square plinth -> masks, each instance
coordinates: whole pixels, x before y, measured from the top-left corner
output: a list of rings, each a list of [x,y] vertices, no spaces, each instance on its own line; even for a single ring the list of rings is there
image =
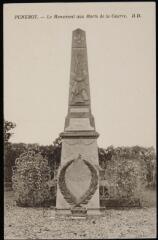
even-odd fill
[[[56,207],[58,209],[64,209],[73,208],[75,205],[75,199],[81,203],[82,208],[96,209],[100,209],[99,196],[99,169],[98,152],[98,148],[96,138],[63,138],[62,143],[61,162],[61,166],[59,167],[58,174],[57,194]],[[81,198],[84,200],[80,202]]]

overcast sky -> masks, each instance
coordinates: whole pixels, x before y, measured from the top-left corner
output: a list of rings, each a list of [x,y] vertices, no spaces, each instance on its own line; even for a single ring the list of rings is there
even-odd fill
[[[155,146],[156,116],[155,110],[156,106],[155,69],[155,15],[154,3],[139,3],[94,3],[58,4],[6,4],[4,10],[4,115],[6,120],[15,122],[17,124],[11,142],[18,142],[46,144],[51,144],[53,141],[64,128],[64,123],[68,108],[68,99],[70,67],[72,31],[78,27],[86,31],[88,58],[89,76],[91,96],[91,106],[95,121],[96,129],[100,136],[98,139],[98,145],[102,147],[106,147],[110,145],[119,146],[131,146],[135,145],[148,146]],[[63,15],[83,15],[86,17],[81,19],[54,19],[54,14]],[[37,14],[39,19],[15,19],[15,15],[20,15],[22,14]],[[86,18],[87,14],[98,15],[99,17],[101,13],[110,15],[110,18]],[[126,15],[127,17],[114,18],[111,14]],[[130,17],[134,14],[141,14],[141,18],[134,18]],[[51,20],[46,18],[47,15],[52,16]]]

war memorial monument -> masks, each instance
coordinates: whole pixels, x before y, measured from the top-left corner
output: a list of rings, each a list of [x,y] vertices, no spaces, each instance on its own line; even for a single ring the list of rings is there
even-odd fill
[[[79,29],[75,29],[72,34],[71,70],[70,75],[69,100],[68,107],[68,113],[66,117],[64,131],[60,135],[62,138],[61,165],[58,171],[57,196],[56,203],[56,214],[58,215],[62,214],[86,215],[100,214],[99,191],[99,169],[98,152],[97,139],[99,135],[95,129],[95,125],[94,118],[91,112],[91,105],[90,92],[88,68],[87,54],[86,37],[85,31]]]

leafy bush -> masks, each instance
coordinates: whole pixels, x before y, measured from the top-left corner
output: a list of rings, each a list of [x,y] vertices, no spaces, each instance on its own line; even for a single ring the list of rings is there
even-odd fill
[[[61,153],[61,138],[59,137],[60,138],[56,138],[52,145],[48,145],[46,146],[35,144],[15,143],[9,143],[5,145],[4,150],[4,177],[5,181],[10,182],[11,182],[12,176],[12,167],[15,166],[15,160],[23,153],[27,151],[35,151],[33,152],[38,153],[40,152],[42,156],[48,160],[48,165],[50,166],[51,170],[51,176],[52,180],[55,176],[54,173],[57,170],[60,163]]]
[[[12,179],[13,183],[13,189],[15,193],[15,196],[17,205],[22,206],[40,206],[42,205],[50,199],[50,192],[48,183],[50,179],[50,169],[48,166],[48,162],[45,158],[44,159],[40,153],[36,153],[32,151],[28,151],[20,155],[20,157],[16,159],[15,166],[13,170],[13,175]]]
[[[123,158],[125,157],[118,157],[114,156],[109,163],[105,171],[106,180],[109,182],[108,190],[110,197],[111,198],[115,198],[121,199],[125,198],[128,199],[137,198],[141,199],[141,191],[144,191],[143,190],[145,179],[144,177],[145,175],[142,170],[139,162],[133,159],[134,160],[128,159]]]
[[[156,176],[155,174],[156,170],[156,156],[155,149],[152,147],[147,148],[138,146],[128,147],[117,147],[115,148],[112,146],[109,147],[105,149],[101,148],[98,149],[99,157],[99,165],[100,165],[102,169],[106,170],[107,166],[109,165],[113,158],[121,159],[126,159],[137,162],[137,165],[141,166],[141,170],[140,172],[141,176],[143,172],[144,175],[143,177],[145,180],[145,184],[147,188],[155,188],[156,186],[156,180],[155,182]]]

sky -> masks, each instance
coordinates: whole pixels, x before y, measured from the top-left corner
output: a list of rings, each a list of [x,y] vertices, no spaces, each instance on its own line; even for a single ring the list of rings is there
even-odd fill
[[[4,115],[5,119],[16,123],[16,128],[13,130],[14,134],[11,139],[12,142],[37,143],[44,145],[52,144],[54,140],[64,129],[64,124],[68,108],[68,102],[70,71],[72,31],[78,28],[85,30],[87,42],[89,76],[91,97],[91,107],[95,120],[96,130],[100,135],[97,141],[100,147],[106,147],[110,145],[117,146],[131,146],[138,145],[147,147],[156,146],[156,99],[155,48],[155,4],[151,2],[144,3],[140,2],[126,3],[65,3],[4,4]],[[71,16],[75,14],[75,18],[57,19],[53,18],[55,14],[62,16],[67,15]],[[20,15],[37,15],[37,19],[20,19]],[[141,17],[132,18],[132,14],[140,14]],[[94,16],[88,19],[87,14]],[[77,18],[78,15],[85,16],[81,18]],[[101,13],[104,17],[100,18]]]

